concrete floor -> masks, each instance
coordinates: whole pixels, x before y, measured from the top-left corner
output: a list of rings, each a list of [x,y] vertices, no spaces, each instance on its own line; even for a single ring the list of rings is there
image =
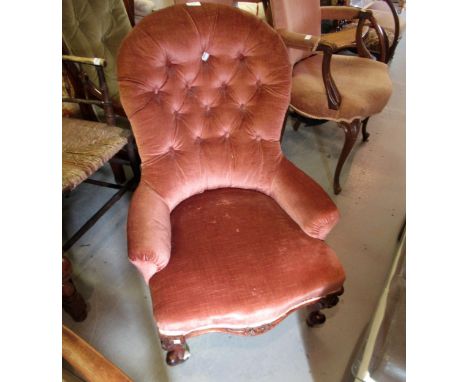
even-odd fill
[[[87,340],[137,382],[168,381],[298,381],[339,382],[343,376],[357,340],[371,315],[385,280],[395,248],[397,235],[405,216],[405,41],[402,40],[390,68],[395,88],[390,103],[382,113],[370,119],[368,130],[371,134],[370,142],[357,144],[342,174],[343,194],[333,197],[342,215],[341,221],[328,237],[327,242],[336,252],[343,264],[347,273],[344,295],[339,305],[328,311],[326,324],[320,328],[308,329],[304,322],[304,311],[295,312],[273,330],[257,337],[241,337],[224,334],[209,334],[188,340],[193,355],[187,362],[174,368],[166,367],[152,317],[149,292],[136,270],[127,260],[126,247],[126,218],[129,196],[125,197],[98,222],[68,253],[73,263],[76,283],[90,307],[88,318],[82,323],[75,323],[64,313],[63,322]],[[292,131],[290,119],[284,135],[283,148],[288,158],[317,181],[332,195],[332,177],[343,140],[343,132],[333,123]],[[91,185],[82,185],[65,200],[63,218],[65,237],[87,218],[108,195],[108,191]],[[110,177],[109,169],[105,168],[98,174],[103,178]]]

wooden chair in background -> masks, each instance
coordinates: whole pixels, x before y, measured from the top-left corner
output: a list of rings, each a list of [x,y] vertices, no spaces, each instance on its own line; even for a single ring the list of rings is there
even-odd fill
[[[138,183],[140,175],[139,163],[136,152],[134,138],[129,129],[122,129],[115,126],[115,116],[107,88],[104,72],[106,63],[104,59],[95,58],[91,59],[72,56],[62,56],[64,72],[77,71],[80,78],[86,78],[86,74],[81,69],[83,65],[94,67],[97,73],[99,89],[103,96],[102,100],[75,97],[81,93],[69,92],[74,96],[63,98],[63,102],[80,104],[85,114],[90,111],[85,108],[96,104],[105,110],[106,123],[102,123],[91,120],[72,118],[62,118],[62,193],[66,195],[73,190],[83,182],[94,185],[118,190],[96,213],[63,244],[62,249],[64,253],[91,228],[105,212],[113,206],[126,192],[134,189]],[[71,265],[67,258],[62,258],[62,285],[63,307],[77,321],[84,319],[82,298],[77,293],[71,278]],[[115,184],[89,178],[104,165],[110,162],[130,165],[134,175],[123,184]],[[128,161],[117,157],[117,155],[124,147],[129,157]]]

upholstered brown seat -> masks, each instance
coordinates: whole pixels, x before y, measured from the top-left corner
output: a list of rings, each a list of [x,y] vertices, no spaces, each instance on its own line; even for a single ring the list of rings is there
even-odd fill
[[[380,113],[385,106],[392,92],[392,84],[388,74],[388,69],[386,64],[359,57],[335,55],[331,63],[331,72],[342,97],[342,102],[338,111],[328,108],[327,98],[322,78],[316,74],[321,72],[323,55],[316,55],[300,62],[295,65],[293,71],[291,107],[295,110],[312,118],[351,122],[357,118],[363,119],[368,116]]]
[[[285,315],[294,308],[340,289],[344,281],[343,270],[334,252],[320,240],[308,236],[271,197],[256,191],[225,188],[210,191],[191,197],[177,206],[171,214],[172,244],[170,265],[152,277],[149,283],[153,300],[154,313],[160,333],[167,336],[187,335],[192,332],[215,328],[240,330],[259,327]]]
[[[104,165],[118,152],[126,145],[131,134],[129,131],[113,126],[109,126],[103,123],[71,118],[62,118],[62,191],[69,191],[73,189]]]
[[[205,3],[197,5],[178,5],[155,12],[141,21],[124,41],[120,51],[118,65],[121,100],[130,119],[142,160],[142,179],[131,201],[128,219],[128,256],[150,286],[156,321],[169,364],[175,364],[187,358],[185,338],[211,331],[232,331],[242,334],[258,334],[270,328],[294,309],[313,303],[316,311],[323,306],[318,303],[341,291],[344,280],[344,272],[333,252],[322,241],[337,222],[339,216],[335,205],[321,187],[284,157],[279,141],[285,113],[289,103],[291,83],[291,67],[284,44],[274,30],[255,16],[228,6]]]

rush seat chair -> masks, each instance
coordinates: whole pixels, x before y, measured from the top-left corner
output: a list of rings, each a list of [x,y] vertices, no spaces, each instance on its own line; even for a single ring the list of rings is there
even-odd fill
[[[323,241],[339,218],[337,208],[320,186],[283,156],[279,142],[284,116],[289,104],[291,81],[291,68],[285,46],[273,29],[255,16],[228,6],[205,3],[198,6],[178,5],[157,11],[143,19],[123,42],[118,59],[118,76],[122,103],[130,120],[142,160],[142,178],[131,202],[128,219],[128,257],[141,273],[151,292],[154,316],[163,348],[168,351],[166,361],[171,366],[188,359],[187,338],[209,332],[225,332],[246,335],[260,334],[270,329],[292,312],[309,304],[313,308],[308,321],[311,325],[325,321],[319,309],[336,305],[344,283],[344,271],[334,252]]]
[[[364,11],[357,8],[340,6],[323,7],[322,12],[316,12],[320,0],[270,0],[274,27],[283,39],[289,50],[290,61],[293,66],[290,109],[300,117],[294,125],[296,131],[301,121],[309,119],[335,121],[345,131],[345,141],[335,170],[333,187],[335,194],[341,193],[340,176],[343,166],[356,141],[362,125],[363,140],[368,141],[367,124],[370,116],[380,113],[386,105],[392,93],[392,85],[387,66],[384,62],[375,61],[363,42],[361,34],[366,22],[370,22],[379,35],[382,49],[380,59],[385,62],[385,42],[382,30],[376,23],[370,11]],[[341,49],[328,40],[321,38],[321,19],[333,20],[359,19],[356,35],[359,57],[333,54]]]

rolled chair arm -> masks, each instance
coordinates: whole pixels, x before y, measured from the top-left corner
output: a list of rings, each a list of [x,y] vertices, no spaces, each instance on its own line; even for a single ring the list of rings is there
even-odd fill
[[[313,180],[307,175],[296,167],[287,159],[283,157],[278,168],[276,175],[273,181],[270,195],[283,209],[301,228],[306,234],[312,237],[323,240],[339,220],[339,213],[337,207],[322,188]]]
[[[168,206],[160,196],[143,181],[141,181],[133,196],[129,210],[127,227],[128,247],[128,255],[130,260],[138,269],[147,283],[155,273],[165,268],[169,261],[171,250],[171,234],[170,211]]]

